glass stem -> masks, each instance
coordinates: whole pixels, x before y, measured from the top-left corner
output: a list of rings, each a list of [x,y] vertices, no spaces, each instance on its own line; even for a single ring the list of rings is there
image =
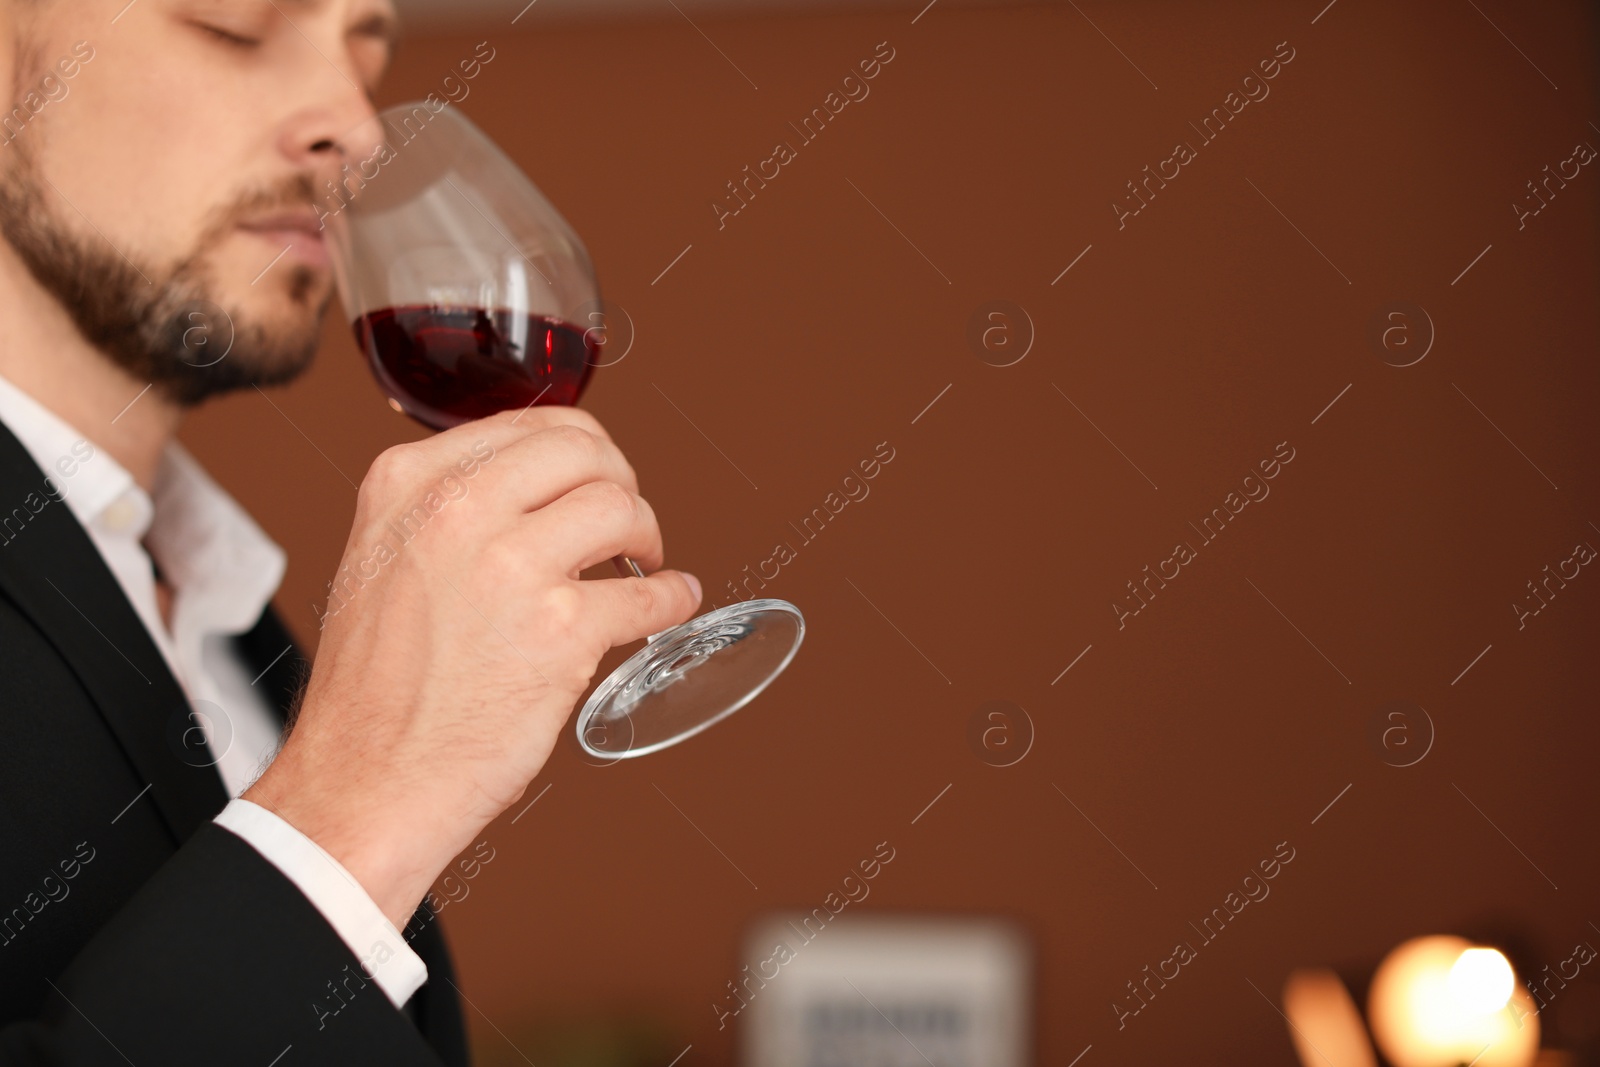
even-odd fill
[[[642,578],[647,577],[637,563],[632,559],[624,555],[615,556],[612,561],[620,577],[632,576]],[[667,631],[667,629],[647,637],[647,644],[653,643]]]

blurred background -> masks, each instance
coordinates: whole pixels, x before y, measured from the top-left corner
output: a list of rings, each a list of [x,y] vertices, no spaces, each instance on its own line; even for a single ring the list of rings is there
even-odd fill
[[[1442,934],[1504,952],[1530,1002],[1492,994],[1564,1062],[1600,1062],[1600,935],[1595,652],[1600,626],[1597,321],[1596,13],[1580,0],[998,3],[759,0],[417,0],[382,103],[446,92],[522,166],[585,240],[609,302],[612,351],[582,400],[628,452],[665,533],[669,564],[700,576],[709,606],[759,594],[793,600],[809,622],[800,656],[754,704],[687,744],[638,760],[599,766],[567,739],[526,796],[484,834],[494,858],[452,893],[439,918],[454,949],[478,1063],[549,1065],[1367,1063],[1331,1035],[1366,1012],[1379,961],[1408,938]],[[309,650],[367,465],[383,447],[427,433],[385,405],[336,305],[315,371],[268,402],[252,391],[201,410],[182,435],[292,558],[277,604]],[[771,924],[820,910],[819,935],[770,983],[744,982],[772,952]],[[763,586],[736,587],[783,543],[795,556]],[[792,149],[776,178],[741,185],[782,143]],[[886,455],[864,496],[844,479]],[[1528,1062],[1506,1041],[1478,1062]],[[493,54],[465,84],[457,64]]]

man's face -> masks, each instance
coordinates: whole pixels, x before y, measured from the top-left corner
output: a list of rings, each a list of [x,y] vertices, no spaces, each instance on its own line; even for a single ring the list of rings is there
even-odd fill
[[[225,390],[288,380],[309,363],[334,286],[314,206],[341,163],[338,140],[372,113],[370,95],[388,60],[394,13],[385,0],[19,0],[12,110],[0,117],[0,231],[36,277],[64,305],[84,336],[132,374],[186,405]]]

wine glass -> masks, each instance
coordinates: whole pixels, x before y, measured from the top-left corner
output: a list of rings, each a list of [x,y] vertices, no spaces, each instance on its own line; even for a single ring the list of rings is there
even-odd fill
[[[603,306],[591,259],[575,232],[521,170],[455,106],[434,99],[389,107],[340,141],[346,164],[338,187],[329,186],[322,208],[336,282],[357,339],[392,407],[440,430],[504,410],[547,404],[575,405],[593,373],[606,339]],[[749,703],[791,662],[804,638],[804,620],[797,607],[782,599],[764,598],[732,603],[657,634],[596,687],[575,720],[582,750],[606,762],[653,753],[699,732]],[[634,560],[618,555],[612,563],[623,580],[644,575]]]

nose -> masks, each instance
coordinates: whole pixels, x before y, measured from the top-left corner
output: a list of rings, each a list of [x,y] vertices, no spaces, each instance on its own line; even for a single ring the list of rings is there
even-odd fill
[[[288,161],[298,167],[309,169],[337,169],[343,156],[350,151],[350,145],[363,139],[363,132],[373,124],[377,114],[365,93],[347,86],[339,101],[325,97],[298,110],[282,125],[279,137],[279,150]]]
[[[376,112],[368,93],[357,83],[354,67],[340,48],[323,46],[306,72],[312,76],[301,81],[297,95],[299,100],[279,127],[278,150],[295,169],[314,172],[319,180],[336,177],[347,157],[359,158],[351,145],[364,140],[375,123]]]

